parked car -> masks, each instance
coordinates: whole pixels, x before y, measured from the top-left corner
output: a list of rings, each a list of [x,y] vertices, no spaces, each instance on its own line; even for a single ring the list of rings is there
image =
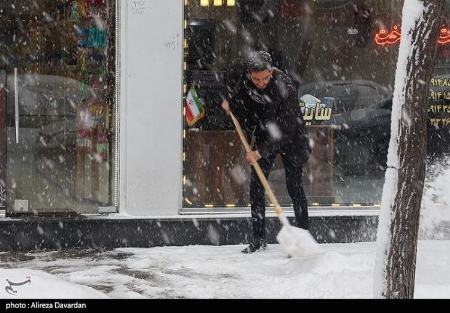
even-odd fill
[[[385,169],[390,136],[390,132],[392,105],[392,90],[375,82],[360,80],[352,81],[330,81],[307,84],[299,88],[299,98],[306,94],[310,94],[322,100],[326,97],[334,99],[334,106],[330,120],[321,122],[321,124],[330,124],[340,127],[334,131],[334,159],[335,169],[345,175],[383,174]],[[428,120],[428,157],[436,157],[449,151],[450,135],[449,128],[433,126],[430,121],[435,114],[430,112]]]
[[[29,149],[40,147],[40,149],[44,148],[60,147],[63,142],[75,145],[77,124],[76,123],[77,111],[84,104],[92,100],[95,96],[95,91],[92,87],[74,79],[62,76],[35,74],[22,74],[17,76],[18,98],[17,106],[19,121],[18,125],[21,142],[20,146]],[[14,102],[15,92],[8,93],[7,120],[8,127],[10,128],[9,134],[15,134],[15,109]],[[14,86],[14,75],[8,76],[8,86]]]

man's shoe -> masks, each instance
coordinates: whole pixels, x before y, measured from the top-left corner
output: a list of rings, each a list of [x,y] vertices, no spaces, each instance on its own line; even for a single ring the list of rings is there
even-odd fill
[[[264,241],[256,244],[254,243],[250,243],[250,245],[241,251],[242,253],[246,254],[263,251],[267,248],[267,243]]]

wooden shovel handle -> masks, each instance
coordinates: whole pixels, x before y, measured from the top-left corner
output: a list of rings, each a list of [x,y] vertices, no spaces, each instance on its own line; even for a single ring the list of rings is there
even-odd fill
[[[289,224],[285,217],[281,218],[283,212],[267,180],[258,162],[254,162],[256,163],[252,164],[264,188],[268,195],[270,200],[275,206],[275,211],[277,215],[281,220],[283,224]],[[250,152],[252,150],[246,139],[239,122],[230,110],[230,115],[237,131],[240,138],[245,148],[246,152]]]

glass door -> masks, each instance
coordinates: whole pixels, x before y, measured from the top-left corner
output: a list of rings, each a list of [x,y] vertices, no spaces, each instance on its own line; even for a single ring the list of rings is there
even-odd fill
[[[6,123],[6,98],[7,94],[6,87],[6,72],[5,68],[0,67],[0,210],[5,210],[6,206]],[[3,48],[0,45],[0,54]],[[2,26],[2,24],[0,20],[0,29]],[[1,13],[0,15],[0,19],[1,21]]]
[[[100,207],[111,206],[111,139],[113,135],[110,124],[113,101],[113,86],[111,76],[114,70],[114,58],[110,44],[114,7],[109,0],[7,0],[5,5],[0,5],[3,24],[1,28],[0,83],[3,75],[5,111],[4,115],[5,145],[0,147],[5,154],[6,174],[5,182],[7,215],[30,214],[63,214],[97,213]],[[0,114],[2,101],[0,88]],[[0,166],[0,175],[5,173]]]
[[[6,172],[7,168],[6,163],[6,150],[7,146],[6,139],[6,112],[7,90],[7,64],[8,64],[6,56],[7,52],[8,40],[11,36],[7,32],[9,22],[6,18],[6,11],[7,3],[1,0],[0,5],[0,210],[6,210]]]

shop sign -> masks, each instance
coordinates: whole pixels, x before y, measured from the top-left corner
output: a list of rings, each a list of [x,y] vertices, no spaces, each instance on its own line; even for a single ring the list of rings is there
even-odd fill
[[[429,115],[429,120],[432,126],[439,128],[444,127],[450,127],[450,78],[444,77],[433,77],[431,80],[430,104],[428,110]]]
[[[328,121],[331,119],[332,110],[335,105],[335,99],[332,97],[325,97],[321,100],[311,95],[308,94],[301,96],[299,104],[302,110],[303,114],[303,118],[307,125],[311,125],[313,122],[317,122]]]
[[[400,30],[398,25],[394,25],[390,32],[385,28],[381,28],[375,35],[374,40],[377,45],[382,47],[396,44],[400,42],[401,34]],[[439,32],[438,43],[441,45],[450,44],[450,32],[447,27],[442,27]]]

